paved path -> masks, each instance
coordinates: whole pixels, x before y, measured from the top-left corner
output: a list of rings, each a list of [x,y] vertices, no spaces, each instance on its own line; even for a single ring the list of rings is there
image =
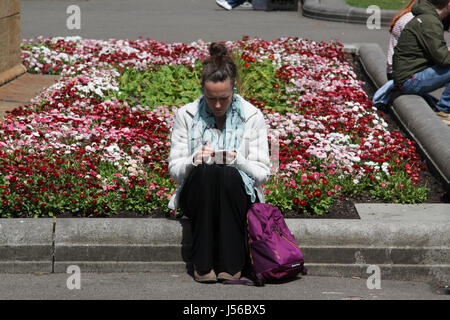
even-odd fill
[[[260,288],[239,285],[205,284],[196,283],[187,273],[178,273],[157,272],[153,273],[80,273],[80,289],[68,290],[67,281],[71,274],[0,274],[0,300],[19,299],[54,299],[61,300],[72,299],[76,300],[85,299],[105,299],[112,300],[117,299],[196,300],[200,299],[227,300],[273,300],[338,300],[347,299],[370,300],[390,299],[419,300],[423,299],[444,300],[450,300],[450,296],[422,282],[381,280],[379,289],[368,289],[367,280],[347,278],[305,276],[283,284],[270,284]]]
[[[105,39],[111,38],[136,39],[140,36],[166,42],[182,42],[189,43],[200,38],[206,41],[225,40],[240,40],[245,33],[251,37],[260,37],[266,40],[270,40],[285,36],[295,36],[320,41],[330,41],[338,38],[341,42],[377,42],[387,51],[388,33],[386,27],[379,30],[368,30],[365,25],[360,25],[322,21],[303,17],[298,12],[288,11],[259,11],[248,8],[238,8],[230,12],[223,10],[216,5],[214,0],[169,0],[159,1],[137,0],[91,0],[87,1],[73,0],[21,0],[22,38],[30,38],[40,36],[60,36],[79,35],[86,38]],[[67,30],[66,21],[69,16],[66,12],[67,7],[72,4],[77,4],[81,10],[81,30]]]
[[[46,75],[41,75],[26,73],[0,87],[0,120],[6,115],[5,111],[14,109],[15,108],[29,103],[31,99],[37,96],[42,89],[54,84],[56,80],[60,78],[60,76]]]

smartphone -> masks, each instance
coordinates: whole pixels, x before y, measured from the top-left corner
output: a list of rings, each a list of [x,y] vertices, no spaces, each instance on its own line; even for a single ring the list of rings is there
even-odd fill
[[[232,152],[229,150],[216,150],[214,153],[214,158],[213,156],[214,163],[221,164],[226,164],[226,156],[227,152]]]

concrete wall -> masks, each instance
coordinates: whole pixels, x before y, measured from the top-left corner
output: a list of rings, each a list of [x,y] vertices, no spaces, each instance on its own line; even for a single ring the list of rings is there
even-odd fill
[[[21,40],[20,23],[20,0],[1,0],[0,3],[0,85],[12,79],[25,72],[25,68],[21,65],[20,44]]]

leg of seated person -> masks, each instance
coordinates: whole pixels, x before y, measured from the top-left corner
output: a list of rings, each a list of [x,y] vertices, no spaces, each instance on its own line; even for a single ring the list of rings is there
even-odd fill
[[[219,230],[217,235],[218,251],[218,255],[216,258],[216,267],[219,272],[226,272],[232,275],[240,271],[244,270],[247,259],[245,244],[246,240],[246,225],[247,212],[251,204],[250,196],[246,193],[244,184],[241,176],[239,172],[236,168],[229,166],[223,166],[219,178],[219,190],[220,202],[218,214]]]
[[[436,105],[436,108],[440,111],[446,112],[450,112],[450,67],[441,67],[433,66],[415,74],[409,79],[402,84],[402,92],[406,94],[414,94],[423,95],[443,87],[446,87],[439,101]]]
[[[204,273],[210,271],[214,266],[214,257],[213,252],[215,251],[214,244],[214,221],[212,213],[218,210],[218,195],[216,171],[213,166],[205,164],[200,164],[193,169],[186,180],[180,194],[180,206],[182,213],[188,217],[191,223],[192,239],[192,243],[190,260],[194,265],[197,271]]]
[[[450,113],[450,83],[449,81],[446,85],[444,92],[443,92],[439,101],[436,106],[436,108],[440,111],[447,113]]]
[[[201,164],[194,169],[186,180],[180,195],[180,206],[182,211],[191,221],[193,240],[190,260],[199,272],[207,272],[213,268],[216,272],[227,272],[232,275],[245,268],[247,260],[245,248],[246,215],[251,203],[250,197],[246,193],[244,185],[240,174],[236,168],[224,165],[211,165]]]
[[[234,8],[235,8],[243,4],[246,0],[227,0],[227,1],[233,9]]]

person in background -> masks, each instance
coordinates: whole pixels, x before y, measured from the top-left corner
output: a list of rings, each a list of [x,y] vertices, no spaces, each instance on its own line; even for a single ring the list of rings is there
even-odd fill
[[[415,16],[406,25],[401,33],[394,51],[392,62],[392,78],[376,91],[372,100],[375,107],[382,108],[388,105],[398,94],[412,94],[422,96],[443,120],[448,121],[450,117],[450,51],[444,38],[444,28],[449,26],[447,20],[450,10],[450,0],[416,0],[410,12]],[[438,102],[430,93],[442,87],[446,87]]]
[[[400,90],[402,94],[411,94],[424,95],[440,88],[445,87],[440,99],[434,107],[438,110],[437,115],[445,119],[449,119],[450,109],[450,53],[444,38],[444,27],[443,20],[449,15],[450,9],[450,0],[417,0],[411,10],[415,17],[406,25],[401,34],[394,50],[393,61],[393,75],[394,85]]]
[[[399,38],[401,33],[405,26],[414,16],[411,12],[412,7],[417,0],[411,0],[400,12],[399,14],[395,16],[391,22],[389,30],[390,35],[389,40],[389,45],[387,55],[387,76],[388,80],[392,80],[392,58],[394,53],[394,49],[397,44]]]
[[[229,10],[231,10],[246,3],[251,2],[251,0],[216,0],[216,4],[224,9]]]

